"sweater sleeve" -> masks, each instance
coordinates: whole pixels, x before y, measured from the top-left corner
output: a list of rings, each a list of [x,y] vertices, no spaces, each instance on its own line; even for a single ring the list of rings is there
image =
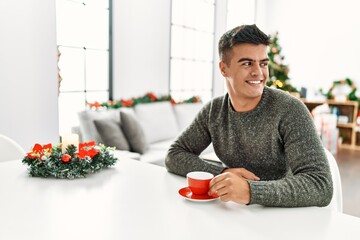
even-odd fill
[[[333,192],[333,188],[331,175],[326,155],[319,138],[315,130],[315,127],[309,112],[306,108],[300,101],[296,101],[295,104],[291,104],[280,122],[279,131],[283,141],[285,157],[291,173],[279,180],[263,181],[249,181],[251,192],[251,200],[250,204],[259,204],[267,206],[296,207],[313,206],[327,206],[331,201]]]
[[[220,174],[225,168],[205,161],[199,157],[200,153],[211,143],[211,138],[208,127],[209,111],[211,106],[208,102],[197,115],[193,122],[182,132],[171,146],[166,157],[165,161],[165,165],[168,171],[185,177],[187,173],[191,171],[206,171],[216,175]]]

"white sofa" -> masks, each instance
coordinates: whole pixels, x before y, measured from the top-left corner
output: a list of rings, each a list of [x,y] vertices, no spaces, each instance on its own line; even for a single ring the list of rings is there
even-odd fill
[[[203,105],[202,103],[185,103],[174,105],[167,101],[162,102],[158,102],[139,104],[132,108],[122,108],[114,110],[100,110],[96,111],[90,110],[83,111],[78,113],[80,126],[73,128],[73,132],[77,132],[80,136],[81,140],[85,142],[94,140],[98,143],[103,143],[109,146],[114,146],[118,145],[115,155],[120,159],[124,157],[138,160],[157,165],[164,166],[166,154],[170,146],[178,135],[192,122],[196,115]],[[202,154],[207,154],[212,152],[212,148],[210,145]]]

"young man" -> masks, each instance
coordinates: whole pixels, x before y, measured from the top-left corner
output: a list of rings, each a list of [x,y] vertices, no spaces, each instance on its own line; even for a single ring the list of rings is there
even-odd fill
[[[166,160],[166,166],[169,172],[184,176],[191,171],[205,171],[213,173],[216,177],[211,181],[209,194],[217,193],[222,201],[232,201],[242,204],[259,204],[267,206],[297,207],[304,206],[326,206],[330,203],[333,192],[331,175],[326,156],[310,115],[304,104],[286,92],[266,87],[266,81],[268,77],[268,61],[267,50],[270,38],[254,25],[243,25],[226,32],[219,40],[220,70],[225,79],[228,92],[224,96],[216,98],[205,105],[188,128],[177,139],[170,148]],[[212,142],[216,154],[226,167],[215,165],[201,159],[198,155]]]

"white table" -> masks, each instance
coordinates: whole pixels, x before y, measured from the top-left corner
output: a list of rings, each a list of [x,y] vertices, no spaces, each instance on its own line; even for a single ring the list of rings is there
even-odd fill
[[[252,239],[359,239],[360,233],[360,218],[329,211],[328,209],[314,207],[306,208],[270,208],[259,206],[244,206],[233,203],[225,203],[218,200],[210,202],[191,202],[178,196],[178,189],[186,185],[186,179],[169,173],[164,168],[132,160],[120,159],[114,167],[107,169],[83,179],[69,180],[34,178],[28,176],[27,167],[19,161],[6,162],[0,163],[0,240],[47,239],[45,240],[96,239],[101,240],[114,239],[135,240],[148,239],[207,239]]]

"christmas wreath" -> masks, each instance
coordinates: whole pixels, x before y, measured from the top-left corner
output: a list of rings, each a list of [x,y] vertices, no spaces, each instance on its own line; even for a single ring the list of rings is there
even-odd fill
[[[360,100],[356,97],[356,91],[357,89],[355,85],[351,79],[347,78],[346,79],[335,81],[333,83],[331,87],[327,93],[326,94],[327,99],[331,99],[334,98],[332,91],[334,90],[334,88],[340,85],[346,85],[346,84],[351,88],[351,92],[348,95],[348,100],[356,101]]]
[[[31,151],[21,161],[29,166],[29,175],[35,177],[48,177],[72,179],[76,178],[85,177],[87,174],[94,173],[102,169],[113,165],[117,161],[112,152],[114,149],[101,144],[98,147],[94,141],[91,142],[81,143],[80,142],[78,150],[75,145],[69,145],[63,153],[61,145],[53,146],[50,144],[43,145],[39,144],[35,144]]]
[[[196,96],[191,97],[182,101],[176,101],[169,95],[157,96],[150,92],[148,93],[147,93],[143,96],[135,98],[126,99],[114,100],[110,100],[106,102],[100,103],[101,102],[88,103],[88,107],[96,109],[101,108],[111,109],[115,109],[123,107],[132,107],[138,104],[155,102],[170,101],[173,105],[177,104],[186,103],[194,103],[201,102],[201,101],[200,97]]]

